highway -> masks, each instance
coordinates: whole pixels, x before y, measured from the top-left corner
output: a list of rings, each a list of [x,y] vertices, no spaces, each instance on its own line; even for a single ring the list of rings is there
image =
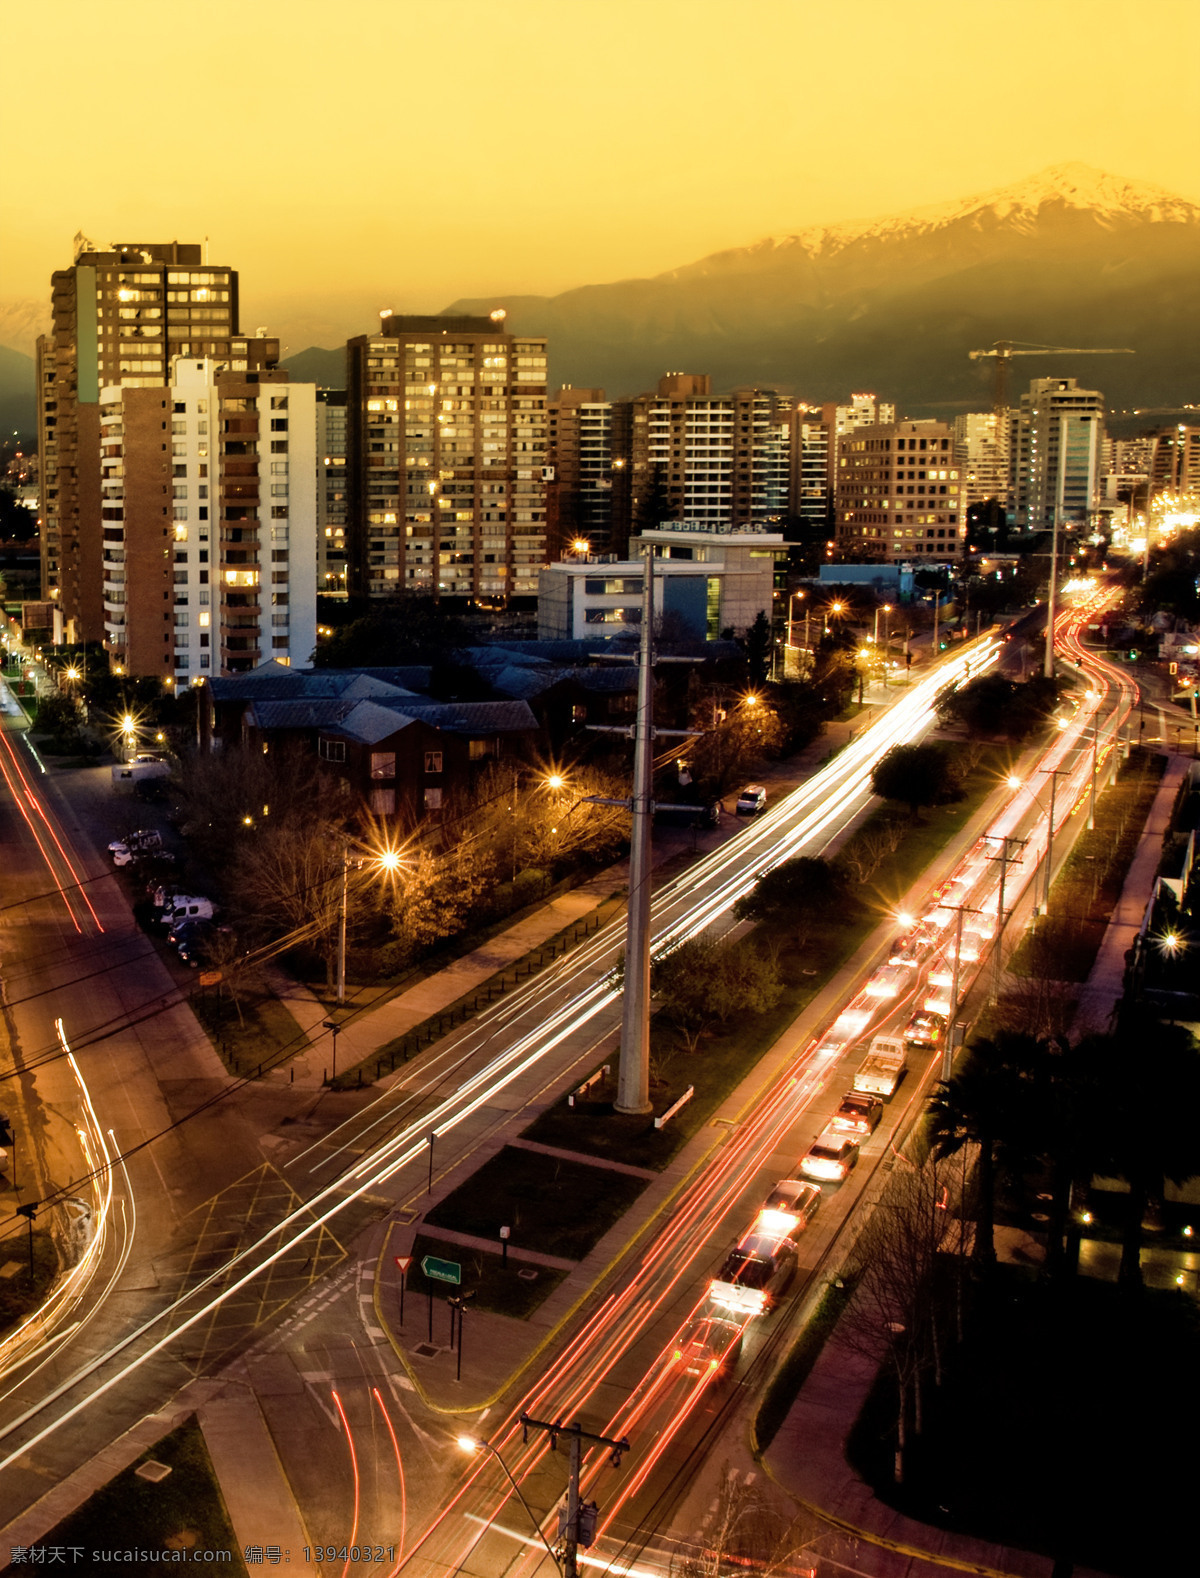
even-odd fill
[[[602,933],[512,997],[483,1015],[449,1045],[390,1083],[373,1102],[286,1169],[303,1203],[249,1236],[234,1255],[198,1266],[177,1297],[166,1280],[135,1303],[141,1318],[120,1320],[118,1339],[92,1343],[74,1364],[66,1353],[52,1367],[13,1375],[0,1414],[0,1460],[7,1517],[40,1494],[45,1470],[63,1475],[106,1440],[116,1424],[129,1422],[185,1384],[190,1375],[171,1355],[195,1344],[198,1329],[208,1334],[202,1353],[226,1352],[210,1333],[251,1287],[334,1226],[351,1233],[386,1199],[402,1201],[419,1188],[429,1130],[437,1130],[440,1167],[453,1165],[488,1129],[578,1063],[617,1023],[619,1004],[610,976],[622,939]],[[818,850],[868,802],[871,765],[896,740],[917,738],[931,726],[938,692],[995,662],[1000,643],[986,637],[943,662],[793,794],[655,896],[655,947],[665,947],[720,919],[766,866],[797,852]],[[95,1006],[72,979],[83,972],[68,948],[55,1000],[69,1036],[75,1023],[97,1024]],[[15,787],[28,805],[37,788]],[[107,1133],[109,1117],[97,1103]]]
[[[564,1495],[565,1464],[539,1434],[524,1441],[518,1414],[569,1421],[582,1417],[588,1429],[634,1443],[618,1470],[601,1451],[586,1459],[584,1488],[601,1506],[598,1543],[584,1560],[599,1570],[633,1575],[662,1571],[653,1547],[739,1398],[763,1379],[786,1317],[741,1317],[737,1359],[692,1376],[679,1362],[697,1321],[711,1312],[709,1280],[779,1178],[795,1175],[795,1161],[822,1130],[850,1082],[868,1036],[901,1030],[917,1006],[946,1013],[957,945],[960,1004],[996,938],[1001,838],[1022,838],[1020,858],[1006,867],[1005,915],[1016,907],[1044,864],[1048,810],[1036,778],[1017,784],[987,830],[918,915],[897,920],[898,937],[918,940],[911,965],[884,964],[863,981],[826,1030],[804,1043],[764,1098],[692,1182],[653,1241],[639,1251],[615,1285],[502,1422],[491,1424],[487,1433],[551,1542],[555,1533],[554,1510]],[[549,1558],[490,1452],[473,1461],[456,1496],[412,1546],[402,1570],[419,1578],[456,1574],[532,1576],[554,1571]],[[1136,689],[1121,670],[1081,648],[1078,633],[1094,610],[1091,602],[1064,612],[1059,622],[1061,649],[1089,675],[1090,691],[1042,756],[1037,772],[1062,774],[1054,827],[1062,848],[1066,823],[1085,814],[1093,768],[1090,730],[1098,726],[1097,777],[1135,699]],[[909,1077],[889,1108],[887,1120],[862,1147],[862,1163],[841,1186],[826,1185],[823,1209],[801,1238],[800,1266],[791,1297],[801,1300],[901,1132],[916,1113],[940,1064],[940,1052],[912,1056]],[[959,908],[971,919],[958,942]],[[735,1368],[743,1382],[739,1392],[729,1386]]]

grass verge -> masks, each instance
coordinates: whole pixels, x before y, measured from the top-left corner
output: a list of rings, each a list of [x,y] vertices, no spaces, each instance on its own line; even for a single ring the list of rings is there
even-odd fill
[[[896,1401],[890,1366],[884,1364],[848,1441],[848,1459],[887,1504],[924,1522],[1055,1557],[1068,1572],[1073,1562],[1127,1578],[1177,1569],[1180,1551],[1191,1546],[1190,1511],[1200,1455],[1193,1432],[1179,1427],[1200,1407],[1200,1315],[1191,1299],[1173,1292],[1147,1292],[1133,1299],[1114,1286],[1082,1279],[1058,1291],[1013,1268],[1004,1268],[976,1293],[963,1346],[950,1357],[942,1387],[927,1386],[922,1431],[909,1442],[902,1486],[892,1480]]]
[[[511,1244],[571,1260],[581,1260],[626,1211],[646,1186],[646,1181],[637,1177],[506,1145],[425,1216],[426,1223],[498,1242],[500,1226],[511,1227]]]
[[[695,1095],[662,1130],[654,1130],[652,1118],[614,1113],[615,1054],[610,1057],[610,1077],[570,1107],[566,1096],[547,1109],[523,1133],[528,1140],[659,1170],[710,1120],[714,1112],[866,938],[884,915],[891,911],[950,840],[964,828],[1002,778],[1011,770],[1012,754],[1005,746],[982,749],[961,802],[931,809],[920,823],[897,819],[896,812],[882,807],[866,819],[857,837],[869,839],[876,829],[895,828],[899,841],[833,917],[800,945],[785,941],[778,956],[784,991],[771,1010],[745,1016],[706,1037],[697,1053],[691,1053],[664,1015],[651,1020],[651,1095],[657,1113],[665,1110],[692,1085]]]
[[[848,1279],[827,1285],[799,1336],[767,1387],[754,1420],[752,1437],[756,1454],[761,1456],[770,1446],[813,1368],[824,1345],[853,1294],[854,1283]]]
[[[27,1230],[24,1223],[18,1223],[17,1227],[0,1248],[0,1337],[6,1335],[41,1304],[56,1280],[60,1265],[59,1258],[49,1233],[35,1230],[33,1237],[33,1279],[29,1275],[29,1251]]]
[[[164,1563],[203,1561],[203,1553],[221,1553],[219,1571],[245,1578],[246,1570],[199,1425],[193,1416],[155,1444],[47,1535],[41,1546],[83,1549],[87,1571],[109,1570],[110,1561],[129,1573],[161,1573]],[[151,1460],[171,1467],[171,1473],[156,1483],[137,1476],[135,1468]],[[124,1561],[118,1554],[132,1549],[146,1553],[149,1559]]]
[[[212,989],[203,988],[190,995],[190,1006],[227,1067],[235,1074],[252,1073],[258,1066],[269,1067],[278,1061],[298,1056],[310,1043],[284,1005],[272,995],[241,1000],[238,1006]]]
[[[1035,921],[1016,948],[1009,966],[1010,974],[1079,982],[1087,981],[1125,880],[1166,765],[1166,757],[1135,749],[1119,771],[1116,782],[1097,796],[1094,830],[1081,832],[1051,888],[1049,913]],[[1073,814],[1083,815],[1085,800],[1081,800]]]
[[[420,1233],[414,1240],[412,1252],[414,1260],[407,1275],[407,1298],[425,1298],[431,1290],[435,1300],[466,1293],[474,1295],[471,1307],[521,1319],[527,1318],[562,1281],[566,1273],[560,1269],[531,1265],[510,1256],[506,1267],[500,1254],[487,1252]],[[426,1278],[421,1269],[421,1258],[430,1255],[456,1263],[461,1267],[462,1285],[456,1286]],[[419,1320],[412,1329],[421,1330]]]

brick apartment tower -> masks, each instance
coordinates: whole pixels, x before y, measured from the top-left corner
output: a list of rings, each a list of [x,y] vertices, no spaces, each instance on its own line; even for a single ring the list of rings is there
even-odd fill
[[[100,466],[99,399],[101,387],[162,388],[169,380],[174,355],[230,358],[232,337],[238,333],[238,280],[234,269],[204,264],[201,245],[172,243],[114,244],[104,252],[78,235],[73,265],[52,275],[52,331],[37,342],[39,446],[42,459],[42,572],[44,595],[59,598],[68,640],[101,640],[104,635]]]
[[[505,601],[510,596],[537,596],[539,567],[546,562],[547,372],[546,340],[506,333],[502,313],[493,317],[385,315],[377,333],[347,342],[347,570],[349,591],[378,598],[408,591],[447,597]]]
[[[100,393],[104,638],[113,666],[137,675],[159,674],[180,687],[216,675],[244,672],[267,660],[307,664],[316,643],[317,504],[315,386],[292,381],[278,366],[278,340],[231,340],[231,361],[177,357],[168,387],[105,386]]]

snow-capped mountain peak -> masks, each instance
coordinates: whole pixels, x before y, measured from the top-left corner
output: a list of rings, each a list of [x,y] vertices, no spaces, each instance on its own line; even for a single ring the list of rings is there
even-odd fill
[[[1049,167],[1019,182],[949,202],[875,219],[809,227],[791,234],[772,237],[760,245],[765,248],[799,247],[811,254],[840,250],[856,241],[907,234],[926,234],[963,221],[1020,224],[1032,221],[1046,205],[1057,205],[1090,213],[1100,225],[1132,220],[1157,223],[1195,223],[1200,221],[1200,206],[1156,185],[1129,180],[1078,162],[1066,162]]]

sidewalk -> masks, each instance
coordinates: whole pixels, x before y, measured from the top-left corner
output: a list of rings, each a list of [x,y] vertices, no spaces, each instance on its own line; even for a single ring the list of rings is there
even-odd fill
[[[1192,766],[1191,758],[1172,753],[1152,805],[1117,902],[1087,981],[1083,984],[1071,1033],[1076,1037],[1093,1032],[1109,1032],[1116,1006],[1123,992],[1127,953],[1139,932],[1151,894],[1174,801],[1180,785]]]

